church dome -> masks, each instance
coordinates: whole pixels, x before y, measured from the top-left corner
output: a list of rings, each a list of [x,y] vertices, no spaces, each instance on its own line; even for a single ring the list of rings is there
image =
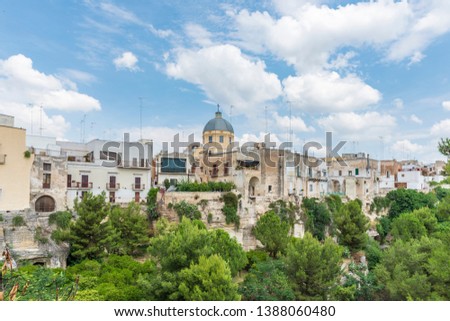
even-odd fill
[[[218,110],[215,114],[215,118],[211,119],[205,126],[203,132],[212,131],[227,131],[233,133],[234,133],[234,131],[232,125],[226,120],[222,118],[222,113]]]

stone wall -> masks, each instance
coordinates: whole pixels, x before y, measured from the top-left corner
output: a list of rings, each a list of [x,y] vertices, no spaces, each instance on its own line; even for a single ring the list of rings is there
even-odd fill
[[[31,211],[22,211],[18,212],[6,212],[1,213],[3,219],[0,223],[0,250],[8,246],[14,259],[19,262],[22,261],[28,261],[33,264],[38,264],[54,268],[58,267],[65,268],[68,254],[68,247],[63,245],[57,245],[50,237],[53,227],[49,226],[48,221],[48,214],[38,214]],[[14,226],[13,219],[16,215],[24,218],[25,226]],[[36,233],[38,230],[38,236]],[[41,241],[38,241],[39,237]]]
[[[257,196],[252,199],[239,198],[238,214],[240,217],[240,224],[238,229],[232,224],[226,224],[226,219],[222,211],[224,204],[222,200],[223,193],[217,192],[167,192],[162,200],[161,194],[158,194],[159,209],[162,216],[167,218],[171,221],[178,222],[178,217],[176,213],[169,204],[173,205],[184,200],[185,202],[198,205],[198,208],[202,214],[202,221],[210,228],[220,228],[226,231],[240,243],[246,251],[262,246],[252,234],[252,229],[261,215],[265,213],[269,208],[269,204],[277,199],[276,197],[264,196]],[[302,237],[304,233],[304,223],[300,221],[293,227],[293,236]],[[212,214],[212,220],[208,224],[208,214]]]

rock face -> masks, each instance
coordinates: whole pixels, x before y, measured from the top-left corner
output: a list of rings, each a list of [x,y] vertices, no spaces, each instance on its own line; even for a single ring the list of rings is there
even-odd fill
[[[220,228],[226,231],[233,237],[243,246],[244,250],[250,250],[262,246],[252,233],[253,228],[261,215],[268,211],[270,203],[276,200],[268,197],[257,196],[251,199],[239,199],[238,214],[240,218],[240,224],[238,229],[234,224],[226,224],[226,218],[222,211],[224,204],[222,200],[223,193],[217,192],[169,192],[165,194],[164,199],[161,198],[161,194],[158,194],[159,208],[162,216],[172,221],[178,221],[178,217],[174,210],[171,209],[171,205],[184,201],[191,204],[197,204],[199,209],[202,214],[202,221],[210,228]],[[304,233],[304,225],[299,219],[293,229],[294,236],[302,237]],[[211,218],[208,223],[208,215],[210,214]]]
[[[8,246],[14,259],[18,262],[23,261],[27,261],[32,264],[55,268],[65,268],[68,254],[68,246],[56,244],[50,237],[53,227],[48,225],[48,214],[39,214],[29,211],[23,211],[19,212],[15,212],[1,213],[3,219],[0,223],[0,248],[2,249]],[[24,226],[16,223],[20,220],[14,217],[23,217]]]

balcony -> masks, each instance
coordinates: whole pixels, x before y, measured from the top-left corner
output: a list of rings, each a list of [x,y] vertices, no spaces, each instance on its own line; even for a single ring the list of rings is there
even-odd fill
[[[67,188],[69,189],[73,189],[88,190],[93,188],[93,183],[91,182],[87,183],[77,182],[71,182],[67,184]]]
[[[0,154],[0,165],[1,165],[5,164],[6,160],[6,156],[8,155],[4,154]]]
[[[133,191],[143,191],[145,188],[145,184],[132,184],[132,187]]]
[[[120,189],[120,184],[118,183],[113,183],[115,184],[110,183],[106,183],[106,189],[109,191],[118,191],[116,190]]]

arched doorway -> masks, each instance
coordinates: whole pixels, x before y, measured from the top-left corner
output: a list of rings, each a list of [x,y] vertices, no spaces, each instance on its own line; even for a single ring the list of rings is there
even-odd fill
[[[256,177],[252,177],[249,182],[249,195],[250,197],[254,197],[258,195],[259,181],[260,180]]]
[[[45,195],[38,198],[35,203],[35,211],[38,212],[51,212],[55,211],[55,202],[53,198],[49,196]]]

